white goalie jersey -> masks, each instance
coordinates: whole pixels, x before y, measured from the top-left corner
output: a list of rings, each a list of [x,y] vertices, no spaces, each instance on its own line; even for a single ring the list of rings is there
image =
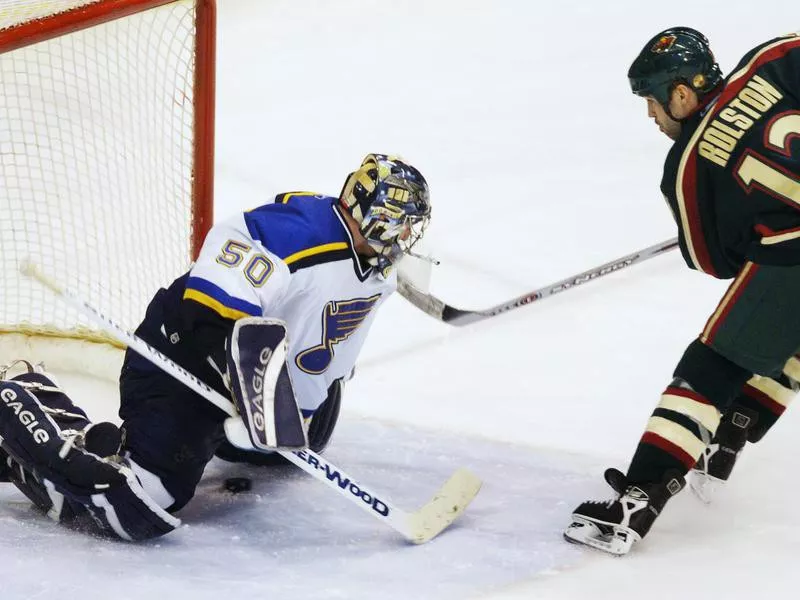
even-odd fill
[[[328,388],[337,378],[347,378],[352,371],[378,307],[397,288],[395,271],[385,278],[361,260],[354,250],[353,241],[336,198],[305,193],[289,193],[277,196],[276,201],[217,224],[209,232],[197,261],[189,273],[184,298],[203,304],[229,320],[250,316],[264,316],[285,320],[288,336],[288,365],[298,403],[305,417],[311,415],[326,398]]]

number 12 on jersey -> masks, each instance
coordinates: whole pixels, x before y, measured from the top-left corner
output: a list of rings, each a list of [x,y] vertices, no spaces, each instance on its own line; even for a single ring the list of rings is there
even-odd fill
[[[749,192],[754,184],[771,194],[794,204],[796,208],[800,209],[800,181],[787,170],[769,161],[765,157],[748,150],[736,169],[736,174],[743,188]],[[789,147],[792,140],[800,135],[800,114],[794,111],[778,116],[768,125],[765,138],[767,146],[786,156],[791,156]]]

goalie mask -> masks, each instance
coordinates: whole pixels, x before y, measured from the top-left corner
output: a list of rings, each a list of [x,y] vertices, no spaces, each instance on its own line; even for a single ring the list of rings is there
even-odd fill
[[[343,204],[359,225],[360,232],[377,255],[368,259],[369,263],[376,267],[385,275],[396,261],[409,252],[422,236],[429,222],[431,210],[428,185],[421,173],[398,157],[380,154],[368,154],[358,170],[348,176],[340,197]]]

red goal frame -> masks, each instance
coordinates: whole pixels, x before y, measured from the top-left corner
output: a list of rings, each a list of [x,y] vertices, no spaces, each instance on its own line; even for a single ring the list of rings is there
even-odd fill
[[[192,260],[196,259],[213,219],[214,170],[215,76],[216,46],[216,0],[196,0],[196,22],[194,89],[194,130],[192,204],[192,229],[189,252]],[[175,0],[100,0],[89,4],[18,24],[0,31],[0,54],[151,9],[172,3]]]

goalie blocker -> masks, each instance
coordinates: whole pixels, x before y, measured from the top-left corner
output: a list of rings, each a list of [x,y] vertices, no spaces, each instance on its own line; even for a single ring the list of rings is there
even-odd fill
[[[328,445],[335,430],[340,412],[344,384],[342,379],[337,379],[328,387],[326,400],[319,407],[311,417],[306,417],[307,429],[308,448],[315,453],[322,453]],[[285,465],[286,461],[279,452],[268,453],[260,450],[242,449],[235,447],[225,439],[216,450],[215,455],[225,461],[235,463],[245,463],[257,466],[268,466]]]
[[[287,343],[285,322],[277,319],[252,317],[239,319],[236,323],[230,338],[227,359],[228,374],[230,378],[231,390],[239,415],[225,421],[225,432],[229,441],[238,448],[265,451],[302,449],[308,446],[307,436],[286,363]]]

